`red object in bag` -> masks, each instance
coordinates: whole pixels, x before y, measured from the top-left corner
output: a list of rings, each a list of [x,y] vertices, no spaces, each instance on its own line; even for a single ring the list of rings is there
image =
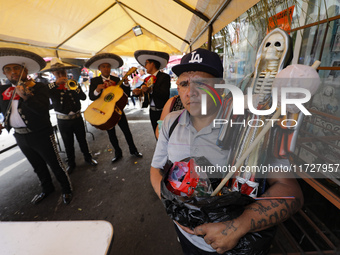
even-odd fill
[[[199,179],[199,175],[196,173],[195,168],[196,165],[193,159],[189,159],[191,160],[188,162],[175,162],[172,167],[170,171],[168,180],[170,185],[167,185],[167,188],[173,193],[177,195],[183,195],[183,193],[187,195],[188,196],[192,195],[198,183]]]

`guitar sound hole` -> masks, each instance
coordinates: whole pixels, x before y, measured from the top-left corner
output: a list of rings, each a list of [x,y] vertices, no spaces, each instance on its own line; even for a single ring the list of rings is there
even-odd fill
[[[104,98],[104,101],[107,102],[109,102],[113,100],[115,96],[113,93],[111,93],[107,94]]]

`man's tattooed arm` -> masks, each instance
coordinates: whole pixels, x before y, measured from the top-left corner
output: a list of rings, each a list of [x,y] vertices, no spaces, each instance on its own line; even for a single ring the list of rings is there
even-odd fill
[[[303,201],[303,197],[301,191],[297,185],[298,185],[294,179],[290,180],[282,180],[275,182],[273,186],[269,188],[267,192],[263,194],[263,197],[291,196],[293,195],[295,199],[284,199],[262,200],[256,202],[246,207],[245,214],[249,216],[250,226],[250,232],[254,232],[259,231],[278,224],[284,221],[299,210],[301,208]]]
[[[301,205],[299,199],[296,199],[293,201],[282,200],[272,201],[258,201],[245,209],[250,210],[257,213],[263,217],[259,218],[251,218],[251,231],[258,231],[266,228],[272,226],[276,225],[284,221],[297,211],[296,208],[298,207],[295,205]],[[263,205],[264,203],[266,204],[271,203],[268,205]],[[280,210],[276,210],[277,207]]]
[[[204,237],[205,242],[215,249],[218,253],[222,253],[231,249],[236,246],[240,238],[249,232],[256,232],[277,224],[287,219],[301,207],[303,202],[303,197],[299,186],[295,179],[291,178],[284,179],[280,178],[272,179],[267,179],[271,186],[263,196],[272,197],[294,196],[294,200],[273,199],[257,201],[255,203],[248,205],[243,213],[239,217],[229,221],[216,223],[209,223],[198,226],[194,230],[194,234]]]

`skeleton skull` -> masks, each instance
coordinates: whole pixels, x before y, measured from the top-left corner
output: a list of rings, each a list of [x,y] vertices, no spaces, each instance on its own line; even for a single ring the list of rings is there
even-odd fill
[[[281,57],[283,53],[285,47],[285,43],[284,38],[280,33],[275,33],[270,36],[267,39],[264,44],[263,52],[265,60],[279,60]]]

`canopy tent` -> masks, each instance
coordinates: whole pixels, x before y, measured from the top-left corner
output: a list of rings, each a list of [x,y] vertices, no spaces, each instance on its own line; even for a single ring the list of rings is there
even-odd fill
[[[88,58],[97,53],[110,52],[122,56],[132,56],[135,51],[140,49],[163,51],[171,55],[184,53],[196,48],[208,41],[209,35],[216,33],[260,0],[125,0],[102,0],[98,1],[88,0],[18,0],[14,1],[0,0],[1,4],[0,15],[0,47],[14,47],[32,51],[44,57],[77,58]],[[137,37],[131,29],[137,25],[141,27],[143,34]]]
[[[175,65],[180,64],[180,63],[182,56],[170,56],[170,58],[168,62],[168,64],[173,65]]]

